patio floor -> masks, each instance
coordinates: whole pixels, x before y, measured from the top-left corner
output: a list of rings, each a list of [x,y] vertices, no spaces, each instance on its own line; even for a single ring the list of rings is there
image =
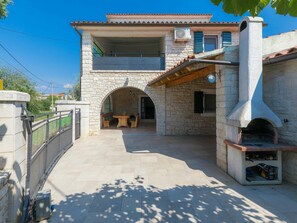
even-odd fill
[[[110,223],[141,222],[166,222],[170,223],[179,222],[288,222],[296,222],[297,216],[297,191],[296,186],[286,183],[276,186],[241,186],[217,167],[215,163],[215,137],[203,136],[156,136],[152,126],[148,125],[135,129],[104,129],[100,135],[77,140],[75,145],[61,158],[47,180],[44,189],[51,189],[53,202],[55,208],[52,218],[47,222],[76,222],[95,223],[106,222]]]

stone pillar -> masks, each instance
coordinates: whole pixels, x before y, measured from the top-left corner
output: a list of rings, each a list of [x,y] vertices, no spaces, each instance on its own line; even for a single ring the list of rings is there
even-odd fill
[[[70,100],[58,100],[57,102],[56,100],[56,105],[57,111],[69,110],[73,110],[74,111],[73,114],[73,144],[75,140],[75,117],[76,119],[75,113],[75,109],[80,109],[81,114],[80,126],[81,124],[81,137],[84,137],[89,136],[89,107],[90,103],[89,102]]]
[[[29,94],[13,91],[0,91],[0,169],[11,172],[11,176],[8,182],[9,207],[8,218],[9,218],[8,222],[18,222],[19,217],[21,216],[22,206],[22,200],[24,191],[26,170],[26,130],[21,117],[23,110],[23,108],[30,99]]]
[[[238,82],[239,68],[234,66],[216,66],[216,70],[221,72],[221,76],[217,79],[216,86],[216,140],[217,144],[216,149],[217,160],[217,164],[222,170],[227,171],[227,147],[224,143],[224,140],[227,139],[228,126],[227,121],[227,117],[230,113],[238,101]],[[238,54],[238,47],[236,46],[225,47],[224,55],[217,59],[229,61],[238,62],[239,59]]]

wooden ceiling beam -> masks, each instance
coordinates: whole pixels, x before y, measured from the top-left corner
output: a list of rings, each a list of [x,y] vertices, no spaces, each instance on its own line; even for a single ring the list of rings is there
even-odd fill
[[[192,73],[185,76],[182,76],[181,78],[170,81],[166,83],[166,87],[170,88],[178,85],[192,81],[199,78],[206,77],[209,73],[214,72],[215,72],[215,65],[211,65],[207,67],[193,72]]]

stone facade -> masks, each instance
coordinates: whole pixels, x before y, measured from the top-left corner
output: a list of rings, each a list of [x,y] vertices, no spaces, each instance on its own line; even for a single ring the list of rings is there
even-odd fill
[[[296,73],[297,75],[296,69],[297,59],[289,61],[265,66],[263,71],[264,99],[267,104],[278,116],[282,120],[288,119],[288,122],[283,122],[283,127],[279,128],[279,141],[286,144],[297,145],[297,117],[296,113],[297,101],[297,92],[296,90],[297,86]],[[297,152],[283,152],[283,175],[284,179],[288,180],[297,184]]]
[[[140,114],[139,107],[140,109],[140,96],[147,96],[144,92],[138,89],[134,88],[123,88],[113,92],[111,95],[112,99],[112,110],[114,114],[124,114],[131,115],[131,114],[135,115]]]
[[[84,29],[82,37],[82,74],[81,81],[82,101],[90,102],[90,134],[98,134],[101,126],[100,114],[102,109],[102,105],[108,95],[119,89],[127,87],[133,87],[142,91],[150,97],[154,103],[156,111],[157,133],[161,135],[169,134],[172,135],[184,135],[215,134],[215,117],[202,117],[198,114],[190,113],[191,110],[185,112],[180,102],[183,93],[185,96],[185,101],[182,105],[193,106],[193,91],[196,89],[208,88],[207,84],[203,81],[168,89],[164,86],[160,87],[151,87],[147,86],[148,82],[160,75],[163,71],[144,71],[138,70],[134,71],[126,70],[93,70],[92,66],[93,62],[92,50],[93,44],[93,38],[92,34],[98,32],[85,30]],[[167,28],[161,31],[158,30],[159,34],[162,39],[161,49],[165,54],[165,69],[170,68],[188,56],[194,54],[194,29],[191,30],[191,40],[184,42],[174,42],[174,28]],[[238,33],[233,31],[232,36],[234,44],[238,43]],[[214,34],[218,35],[219,47],[221,44],[221,34],[222,30],[216,30]],[[147,33],[143,32],[142,37],[151,33],[149,30]],[[182,124],[182,128],[176,127],[177,123]],[[168,99],[165,103],[165,94]],[[206,32],[211,34],[211,29]],[[109,33],[105,29],[103,33]],[[210,121],[211,125],[207,125]],[[168,113],[165,115],[167,109]],[[192,117],[195,121],[193,123]],[[194,86],[197,83],[198,85]]]
[[[227,139],[227,133],[228,129],[227,122],[227,117],[230,113],[238,101],[239,92],[238,91],[238,78],[239,68],[230,66],[220,66],[216,66],[216,70],[221,71],[221,76],[216,83],[216,139],[217,147],[216,151],[217,159],[217,165],[226,172],[227,170],[227,148],[225,144],[224,145],[224,140]],[[225,54],[216,59],[237,62],[238,60],[238,48],[237,46],[225,48],[224,53]]]
[[[194,53],[193,48],[194,50],[194,43],[193,38],[187,42],[186,43],[182,42],[174,42],[174,38],[173,31],[171,31],[166,33],[165,40],[165,63],[166,69],[170,68],[174,66],[183,59]],[[191,32],[191,36],[193,37],[195,33]]]
[[[137,71],[135,72],[131,71],[127,72],[119,71],[92,71],[88,74],[86,74],[81,77],[82,99],[84,101],[90,101],[90,134],[98,134],[100,131],[101,123],[100,117],[102,106],[105,100],[110,94],[119,89],[128,87],[132,87],[138,89],[142,91],[150,97],[154,103],[156,111],[157,131],[158,134],[163,135],[165,134],[165,92],[164,87],[151,87],[147,86],[148,82],[160,74],[161,73],[155,72],[146,71],[141,72]]]
[[[194,92],[206,90],[213,89],[215,94],[215,84],[208,83],[206,79],[197,79],[197,80],[179,85],[170,88],[166,88],[166,135],[215,135],[216,131],[215,129],[216,123],[215,114],[202,114],[194,113]]]

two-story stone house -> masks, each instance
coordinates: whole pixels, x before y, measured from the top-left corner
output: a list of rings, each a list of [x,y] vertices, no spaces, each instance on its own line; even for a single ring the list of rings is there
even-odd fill
[[[107,22],[73,22],[72,25],[81,36],[81,55],[82,59],[81,86],[82,101],[88,103],[86,130],[89,134],[98,134],[101,128],[101,113],[125,114],[139,114],[143,122],[153,120],[156,124],[156,133],[160,135],[216,135],[216,155],[217,165],[241,183],[246,184],[281,183],[282,177],[297,184],[296,165],[297,154],[296,127],[296,88],[297,32],[294,31],[262,39],[263,19],[246,17],[239,23],[210,22],[211,14],[194,14],[180,15],[162,14],[107,14]],[[260,162],[273,166],[274,180],[254,177],[253,171]]]
[[[73,22],[72,26],[77,30],[81,30],[82,40],[82,62],[81,85],[82,101],[90,101],[90,133],[95,134],[100,131],[101,123],[100,114],[111,112],[115,114],[140,114],[140,119],[151,119],[156,121],[157,134],[164,135],[215,135],[215,84],[208,83],[206,79],[196,74],[189,79],[181,82],[167,84],[160,86],[150,86],[149,82],[166,72],[182,60],[190,55],[200,55],[206,52],[221,48],[228,45],[238,44],[238,24],[226,22],[211,22],[212,14],[107,14],[107,22]],[[206,107],[202,109],[201,105],[195,105],[195,94],[204,94],[204,103]],[[202,76],[206,77],[212,70],[204,71]],[[195,106],[201,107],[194,110]]]

